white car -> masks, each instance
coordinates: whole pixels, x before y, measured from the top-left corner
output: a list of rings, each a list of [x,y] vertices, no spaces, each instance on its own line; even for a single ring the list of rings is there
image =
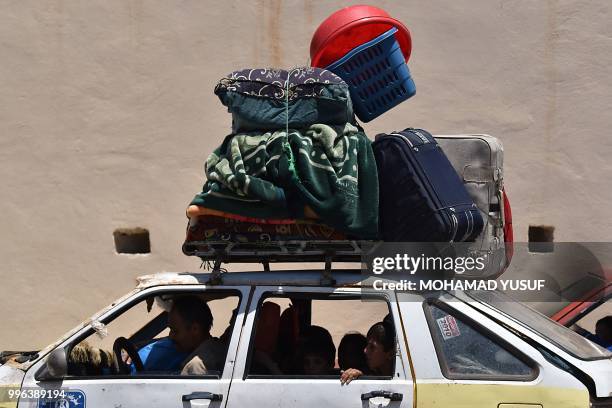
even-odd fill
[[[520,303],[510,301],[498,292],[448,293],[414,293],[374,290],[362,284],[363,276],[357,271],[334,271],[331,276],[311,270],[212,274],[204,273],[166,273],[141,277],[137,288],[41,351],[14,355],[0,367],[0,384],[4,387],[0,407],[134,407],[161,408],[201,406],[237,408],[250,407],[420,407],[563,408],[612,407],[612,354]],[[208,301],[214,317],[213,335],[219,336],[225,347],[224,364],[220,370],[197,376],[181,375],[180,369],[154,368],[149,353],[146,364],[137,368],[126,359],[125,350],[134,361],[149,344],[162,344],[168,334],[168,300],[190,294]],[[348,384],[341,384],[339,363],[321,375],[306,375],[295,356],[301,333],[311,325],[323,327],[333,338],[336,349],[345,333],[353,331],[365,332],[371,324],[383,320],[393,325],[396,335],[393,369],[389,375],[363,375]]]

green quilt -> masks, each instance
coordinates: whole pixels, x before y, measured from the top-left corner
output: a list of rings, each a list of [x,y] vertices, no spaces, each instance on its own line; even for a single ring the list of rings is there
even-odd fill
[[[370,142],[362,130],[348,123],[343,126],[330,126],[322,124],[314,124],[305,129],[290,129],[288,136],[285,130],[263,133],[241,133],[227,136],[221,146],[210,155],[205,164],[206,182],[201,193],[196,196],[191,204],[250,217],[265,218],[304,218],[304,205],[309,206],[325,223],[356,238],[373,239],[377,237],[378,225],[378,182],[376,165]]]

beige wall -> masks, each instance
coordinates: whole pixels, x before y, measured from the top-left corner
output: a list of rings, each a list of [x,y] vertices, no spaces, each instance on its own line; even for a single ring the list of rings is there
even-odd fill
[[[217,79],[236,68],[263,66],[290,67],[307,63],[310,38],[319,21],[349,1],[262,0],[258,1],[98,1],[52,0],[44,1],[3,1],[0,10],[0,198],[0,349],[40,347],[131,288],[137,275],[165,270],[197,270],[201,263],[180,253],[185,225],[184,208],[203,183],[203,160],[229,130],[230,118],[212,92]],[[369,135],[411,126],[425,127],[435,133],[482,132],[502,137],[506,150],[506,179],[513,206],[517,240],[525,240],[529,223],[545,223],[557,226],[556,240],[611,240],[612,117],[608,111],[612,103],[612,3],[584,1],[434,0],[426,1],[372,1],[403,21],[412,31],[414,48],[410,64],[418,89],[418,95],[365,127]],[[143,226],[151,231],[152,253],[147,256],[115,255],[111,231],[124,226]]]

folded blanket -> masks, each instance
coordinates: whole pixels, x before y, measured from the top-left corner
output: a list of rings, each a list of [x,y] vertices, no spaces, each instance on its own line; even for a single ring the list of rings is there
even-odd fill
[[[323,123],[333,125],[341,125],[348,122],[354,122],[354,118],[348,85],[332,72],[312,67],[303,67],[290,70],[272,69],[245,69],[233,72],[220,80],[215,89],[215,93],[232,114],[232,133],[262,130],[266,131],[290,128],[302,128],[314,123]]]
[[[305,206],[310,207],[322,222],[352,236],[367,239],[376,239],[378,227],[378,182],[376,166],[370,142],[363,131],[350,123],[340,126],[314,124],[303,130],[290,129],[288,134],[285,130],[263,133],[244,133],[227,136],[222,145],[211,154],[205,164],[206,182],[201,193],[196,196],[191,204],[248,217],[279,219],[295,218],[303,220]]]

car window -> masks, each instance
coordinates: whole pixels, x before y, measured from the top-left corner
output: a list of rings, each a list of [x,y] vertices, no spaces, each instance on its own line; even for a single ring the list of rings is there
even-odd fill
[[[67,349],[69,377],[132,376],[168,376],[191,375],[220,378],[225,362],[225,354],[230,338],[236,309],[239,303],[239,293],[231,291],[220,291],[210,292],[194,291],[178,292],[174,291],[166,293],[160,292],[135,302],[106,322],[96,321],[92,323],[89,335],[74,342]]]
[[[534,363],[507,344],[500,338],[441,303],[430,301],[425,304],[425,308],[431,333],[436,349],[442,371],[447,378],[456,379],[477,379],[491,380],[495,379],[524,380],[533,379],[537,374]]]
[[[384,298],[375,298],[364,301],[353,295],[326,295],[303,293],[296,293],[279,295],[270,293],[264,296],[264,300],[259,302],[247,363],[247,377],[252,378],[287,378],[338,379],[343,370],[353,368],[362,372],[361,379],[376,378],[390,378],[394,376],[397,354],[396,334],[388,303]],[[387,348],[381,347],[380,361],[377,367],[369,367],[366,349],[371,346],[366,336],[371,328],[384,321],[386,322],[379,337],[388,340]]]

